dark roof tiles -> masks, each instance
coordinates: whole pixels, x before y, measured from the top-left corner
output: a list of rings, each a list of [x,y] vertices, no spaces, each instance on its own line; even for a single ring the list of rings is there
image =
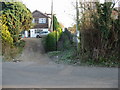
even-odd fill
[[[34,10],[36,11],[32,11],[34,12],[32,13],[34,17],[34,13],[38,12],[40,14],[48,18],[51,18],[45,13],[43,13],[37,10]]]

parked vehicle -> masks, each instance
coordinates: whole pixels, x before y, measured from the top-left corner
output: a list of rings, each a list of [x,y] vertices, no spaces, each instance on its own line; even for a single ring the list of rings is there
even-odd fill
[[[49,34],[51,32],[49,31],[41,31],[40,34],[39,32],[37,36],[36,34],[36,38],[41,38]]]

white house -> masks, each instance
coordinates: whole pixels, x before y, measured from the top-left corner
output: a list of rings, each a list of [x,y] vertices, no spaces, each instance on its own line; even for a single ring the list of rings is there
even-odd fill
[[[37,10],[36,10],[31,14],[33,15],[33,19],[32,23],[33,23],[36,25],[28,31],[25,31],[24,33],[24,37],[35,37],[42,31],[46,31],[50,30],[50,25],[51,19],[48,15],[41,12]]]

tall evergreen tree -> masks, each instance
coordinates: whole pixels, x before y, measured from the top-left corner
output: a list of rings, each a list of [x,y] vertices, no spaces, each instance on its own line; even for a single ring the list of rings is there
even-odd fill
[[[62,28],[61,27],[55,15],[53,15],[53,30],[58,30],[58,28]]]

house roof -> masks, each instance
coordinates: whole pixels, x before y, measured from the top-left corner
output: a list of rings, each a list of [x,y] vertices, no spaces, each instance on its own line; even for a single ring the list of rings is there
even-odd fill
[[[36,10],[32,12],[33,15],[36,11],[37,12],[48,18],[51,18],[45,13],[43,13],[37,10]]]
[[[120,7],[116,7],[115,10],[116,8],[119,12],[120,11]]]

